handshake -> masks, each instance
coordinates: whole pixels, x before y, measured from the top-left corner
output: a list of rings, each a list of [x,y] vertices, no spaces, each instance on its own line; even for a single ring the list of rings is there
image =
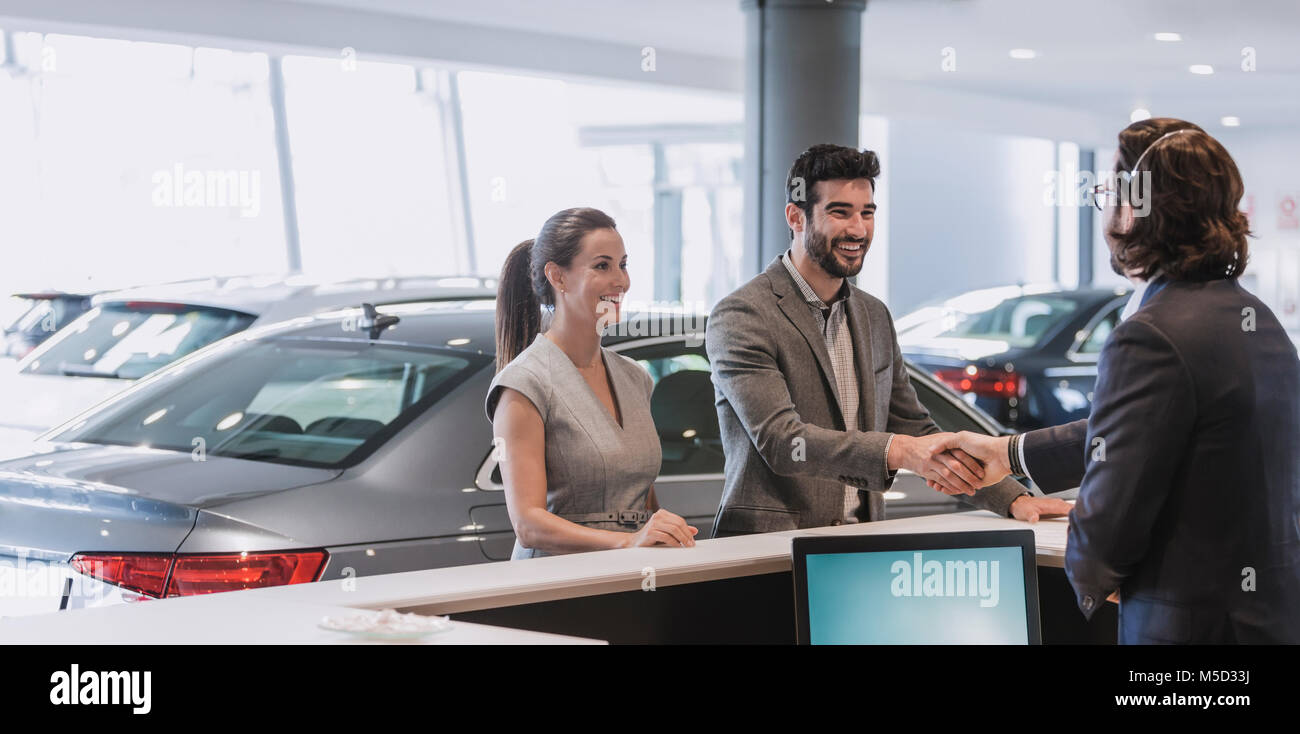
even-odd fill
[[[949,495],[973,495],[979,489],[999,482],[1011,474],[1009,451],[1010,436],[997,437],[963,431],[958,433],[938,433],[921,436],[894,435],[888,450],[887,465],[890,470],[906,469],[924,478],[931,488]],[[1062,499],[1022,496],[1013,501],[1011,510],[1014,517],[1032,522],[1043,516],[1067,515],[1072,507]]]

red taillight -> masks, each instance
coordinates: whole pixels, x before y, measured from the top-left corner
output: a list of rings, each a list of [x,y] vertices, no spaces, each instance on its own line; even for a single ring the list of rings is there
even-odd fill
[[[970,393],[983,397],[1004,398],[1023,397],[1024,380],[1019,373],[998,369],[989,369],[970,366],[963,368],[945,368],[937,370],[933,373],[938,379],[959,392]]]
[[[290,553],[257,553],[218,555],[178,555],[167,588],[167,596],[184,596],[316,581],[328,555],[323,551]]]
[[[78,554],[71,559],[71,567],[78,572],[131,591],[162,598],[172,559],[171,554],[159,555],[129,554]]]
[[[316,581],[323,569],[329,554],[322,550],[311,551],[225,554],[118,554],[84,553],[72,557],[71,566],[79,572],[126,589],[158,598],[165,596],[183,596]]]

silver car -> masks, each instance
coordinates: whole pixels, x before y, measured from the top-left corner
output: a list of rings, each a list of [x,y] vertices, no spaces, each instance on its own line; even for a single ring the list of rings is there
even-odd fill
[[[121,394],[45,435],[30,455],[0,462],[0,571],[19,587],[45,590],[0,601],[0,615],[477,563],[508,558],[514,541],[482,403],[493,376],[493,300],[441,302],[318,314],[249,330],[220,341],[150,375]],[[684,516],[708,537],[721,494],[723,461],[709,367],[700,334],[674,330],[677,319],[648,316],[657,323],[607,338],[606,345],[640,362],[656,380],[651,407],[663,448],[662,472],[655,485],[661,505]],[[933,380],[909,366],[914,387],[938,424],[945,429],[997,433],[1001,427]],[[967,508],[903,472],[886,498],[892,518],[955,511]]]
[[[378,304],[465,298],[494,298],[495,282],[478,278],[423,276],[319,281],[300,276],[269,275],[213,278],[140,287],[97,294],[84,313],[26,355],[13,371],[0,371],[0,457],[12,446],[25,451],[25,442],[123,389],[132,381],[221,338],[253,326],[366,302]]]

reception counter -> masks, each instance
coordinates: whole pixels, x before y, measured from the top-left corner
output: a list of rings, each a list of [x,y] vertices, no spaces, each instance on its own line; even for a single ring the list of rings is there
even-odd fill
[[[388,608],[431,615],[451,615],[460,635],[435,635],[432,642],[577,642],[579,638],[625,642],[792,642],[794,635],[790,542],[794,536],[949,532],[1030,528],[1035,532],[1045,642],[1108,642],[1114,640],[1114,607],[1085,624],[1062,573],[1067,524],[1064,518],[1028,524],[978,511],[955,514],[700,541],[692,548],[634,548],[374,576],[166,600],[0,621],[0,642],[230,642],[317,643],[343,641],[338,634],[315,628],[322,615]]]

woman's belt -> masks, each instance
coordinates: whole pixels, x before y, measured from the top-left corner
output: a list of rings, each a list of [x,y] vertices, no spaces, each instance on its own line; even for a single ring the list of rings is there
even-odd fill
[[[619,512],[607,512],[576,514],[558,514],[558,516],[568,521],[580,524],[602,522],[612,522],[631,527],[637,527],[646,522],[651,517],[652,513],[645,511],[621,511]]]

